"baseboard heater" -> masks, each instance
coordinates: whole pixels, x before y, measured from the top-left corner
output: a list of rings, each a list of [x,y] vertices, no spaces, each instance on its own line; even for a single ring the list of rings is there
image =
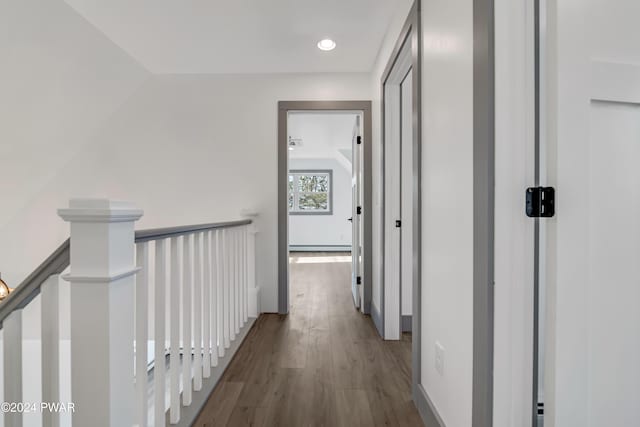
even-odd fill
[[[289,252],[351,252],[351,245],[289,245]]]

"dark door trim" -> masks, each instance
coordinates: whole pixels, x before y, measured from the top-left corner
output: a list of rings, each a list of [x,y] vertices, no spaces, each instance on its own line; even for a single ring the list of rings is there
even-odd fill
[[[289,313],[289,249],[287,185],[288,175],[288,150],[287,133],[288,127],[287,120],[289,111],[358,111],[363,113],[363,183],[363,205],[362,210],[364,234],[363,239],[363,296],[362,307],[364,313],[370,314],[372,281],[372,137],[372,126],[371,101],[279,101],[278,106],[278,271],[278,313],[283,314]]]

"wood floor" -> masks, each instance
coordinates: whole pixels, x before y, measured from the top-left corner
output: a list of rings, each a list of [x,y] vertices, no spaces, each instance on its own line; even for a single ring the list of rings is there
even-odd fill
[[[406,334],[401,341],[393,342],[380,339],[370,318],[356,311],[352,302],[350,284],[350,254],[317,253],[294,255],[290,272],[291,311],[289,315],[265,314],[258,319],[194,424],[198,427],[208,426],[423,426],[410,394],[411,368],[411,336]],[[337,259],[341,262],[316,262]]]

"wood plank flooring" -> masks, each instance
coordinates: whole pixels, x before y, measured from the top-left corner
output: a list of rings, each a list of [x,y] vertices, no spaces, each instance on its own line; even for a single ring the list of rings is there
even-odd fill
[[[420,417],[411,399],[411,335],[405,334],[401,341],[384,341],[380,339],[370,318],[359,313],[353,306],[350,285],[350,254],[314,253],[294,255],[290,272],[291,288],[290,292],[291,310],[289,315],[263,314],[256,322],[194,424],[198,427],[229,426],[297,427],[304,426],[423,426]]]

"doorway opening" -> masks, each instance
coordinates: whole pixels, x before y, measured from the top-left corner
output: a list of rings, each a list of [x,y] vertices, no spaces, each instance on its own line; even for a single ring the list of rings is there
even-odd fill
[[[278,305],[280,315],[290,311],[290,264],[329,263],[350,264],[351,274],[350,284],[346,281],[345,286],[350,286],[353,305],[363,313],[369,313],[371,297],[371,146],[369,140],[371,133],[371,106],[369,101],[281,101],[279,105],[279,158],[278,179],[279,227],[278,266],[279,270]]]
[[[361,300],[361,249],[362,223],[357,207],[362,206],[361,193],[361,170],[362,158],[360,125],[362,121],[362,113],[357,111],[288,111],[288,163],[289,167],[288,184],[289,240],[290,263],[308,263],[351,262],[351,281],[354,306],[359,309]]]

